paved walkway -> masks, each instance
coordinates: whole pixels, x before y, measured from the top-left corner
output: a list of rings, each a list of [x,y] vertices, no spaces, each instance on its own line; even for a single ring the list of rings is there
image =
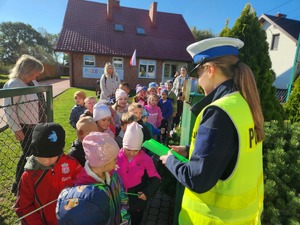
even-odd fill
[[[64,78],[62,79],[53,79],[51,80],[39,81],[40,86],[41,85],[51,85],[53,88],[53,97],[55,97],[67,90],[69,87],[70,89],[70,83],[68,78]]]

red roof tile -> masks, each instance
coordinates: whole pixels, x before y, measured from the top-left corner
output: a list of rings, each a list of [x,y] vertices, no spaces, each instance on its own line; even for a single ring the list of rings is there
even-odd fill
[[[107,4],[85,1],[69,0],[65,16],[62,30],[56,47],[56,51],[71,52],[77,52],[93,54],[123,56],[131,56],[134,50],[137,49],[137,58],[156,59],[178,61],[191,61],[192,59],[185,49],[188,45],[194,42],[194,38],[182,15],[162,12],[157,12],[156,26],[152,26],[149,16],[149,11],[145,10],[125,7],[122,6],[113,8],[113,20],[107,20]],[[135,32],[137,27],[144,28],[146,35],[139,35]],[[122,24],[124,28],[123,33],[114,29],[115,24]]]

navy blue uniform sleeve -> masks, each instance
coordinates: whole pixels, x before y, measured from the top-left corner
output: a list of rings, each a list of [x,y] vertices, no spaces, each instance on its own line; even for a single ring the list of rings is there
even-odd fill
[[[224,174],[228,173],[228,168],[232,171],[236,161],[235,157],[233,161],[232,158],[237,155],[238,147],[238,138],[236,129],[233,123],[227,114],[220,108],[213,106],[206,109],[203,115],[203,118],[197,132],[194,149],[189,150],[193,151],[189,163],[182,163],[173,156],[169,156],[167,160],[166,165],[172,174],[176,177],[178,181],[191,190],[198,193],[202,193],[208,191],[216,184],[219,179],[223,179]]]

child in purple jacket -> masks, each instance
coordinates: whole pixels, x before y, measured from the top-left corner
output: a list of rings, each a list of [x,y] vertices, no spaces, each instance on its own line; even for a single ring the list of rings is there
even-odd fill
[[[123,140],[123,148],[121,149],[117,158],[117,165],[120,167],[117,171],[121,178],[122,178],[125,190],[128,192],[129,204],[129,212],[131,219],[131,225],[138,225],[141,223],[143,215],[143,211],[146,207],[148,200],[153,197],[159,188],[160,184],[160,176],[157,171],[152,160],[141,148],[143,141],[143,137],[142,126],[137,123],[138,122],[133,122],[127,126]]]

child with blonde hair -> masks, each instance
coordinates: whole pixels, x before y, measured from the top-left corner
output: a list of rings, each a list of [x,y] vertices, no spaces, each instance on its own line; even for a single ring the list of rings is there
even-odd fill
[[[126,192],[136,194],[134,195],[128,195],[129,201],[129,213],[131,217],[131,225],[138,225],[142,222],[143,212],[146,207],[147,203],[155,194],[159,188],[160,184],[160,176],[156,170],[155,166],[152,159],[143,151],[141,149],[143,141],[143,137],[142,126],[135,122],[133,122],[127,126],[123,140],[123,147],[120,151],[117,158],[117,165],[120,167],[117,171],[123,181]]]
[[[137,103],[131,103],[128,108],[128,113],[129,113],[136,116],[136,122],[137,122],[144,128],[142,128],[144,140],[143,141],[151,139],[151,135],[150,132],[143,122],[142,118],[143,106],[141,104]]]
[[[74,94],[74,96],[75,104],[71,110],[69,119],[69,123],[70,123],[72,127],[76,129],[76,124],[79,119],[80,116],[85,112],[86,108],[84,105],[84,101],[86,97],[86,96],[85,92],[81,91],[76,91]]]
[[[73,142],[70,150],[67,154],[73,157],[83,166],[84,166],[86,159],[85,160],[85,155],[82,144],[83,139],[89,134],[89,133],[98,131],[98,128],[94,120],[91,116],[83,116],[82,115],[76,124],[77,135],[77,139]]]
[[[122,115],[121,122],[120,130],[118,134],[115,138],[116,141],[120,148],[122,148],[123,144],[122,145],[124,135],[126,130],[127,125],[135,121],[136,121],[136,116],[127,112]]]
[[[151,94],[148,98],[148,104],[144,106],[147,110],[149,114],[148,121],[150,123],[156,128],[159,128],[161,124],[162,119],[163,119],[161,110],[159,106],[158,105],[159,96],[155,94]]]
[[[97,101],[95,97],[91,96],[89,96],[85,98],[84,101],[84,105],[86,108],[85,112],[83,113],[86,115],[88,115],[92,117],[93,113],[93,108]]]

